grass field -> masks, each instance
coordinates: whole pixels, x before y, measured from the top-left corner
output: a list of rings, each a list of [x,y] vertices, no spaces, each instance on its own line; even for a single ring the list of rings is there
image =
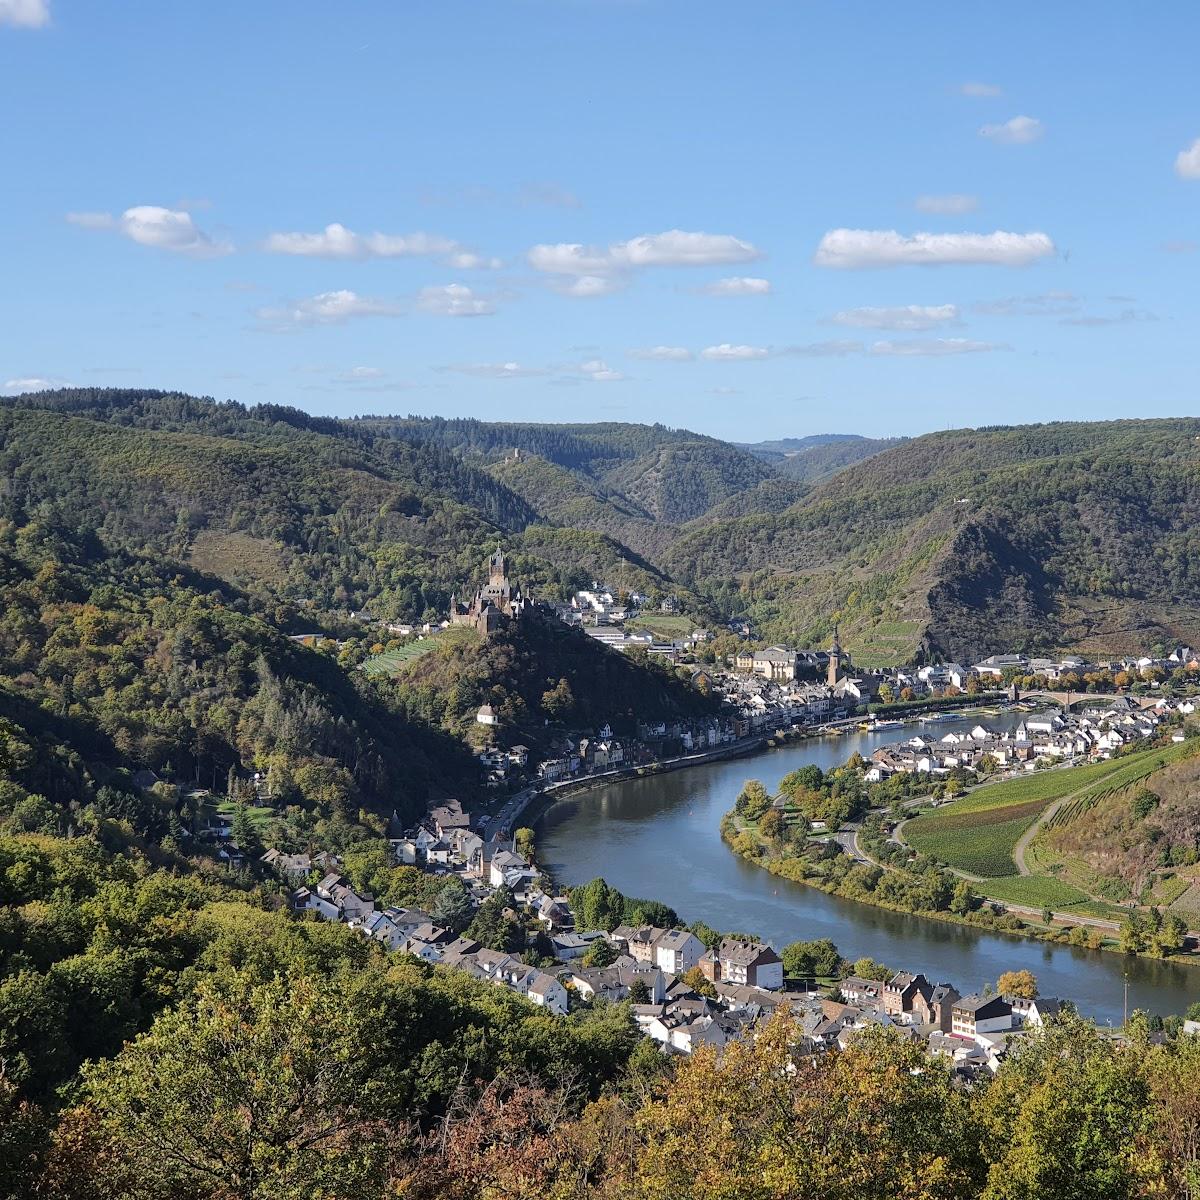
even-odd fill
[[[626,629],[647,631],[667,639],[672,639],[688,635],[698,626],[694,618],[684,615],[661,613],[650,613],[631,619],[625,623]]]
[[[272,825],[276,818],[274,811],[266,807],[248,806],[247,810],[250,821],[260,832]],[[220,816],[231,818],[235,813],[238,806],[230,800],[220,800],[213,805],[214,811]]]

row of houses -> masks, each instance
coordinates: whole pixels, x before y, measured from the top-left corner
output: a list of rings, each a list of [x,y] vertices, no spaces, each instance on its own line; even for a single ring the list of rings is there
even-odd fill
[[[897,773],[946,774],[956,770],[977,772],[986,767],[1003,770],[1030,770],[1042,764],[1107,758],[1123,746],[1159,736],[1162,719],[1175,711],[1194,712],[1193,702],[1163,700],[1150,709],[1142,709],[1121,697],[1109,708],[1091,708],[1078,715],[1053,712],[1028,716],[1012,731],[998,733],[981,724],[935,737],[918,734],[901,742],[876,749],[866,774],[867,782],[876,782]]]
[[[564,1015],[581,1004],[629,1002],[637,1028],[669,1054],[689,1054],[701,1044],[718,1048],[751,1034],[760,1021],[785,1008],[797,1022],[805,1050],[817,1053],[847,1046],[863,1029],[888,1025],[903,1037],[921,1041],[931,1054],[946,1056],[966,1076],[994,1070],[1017,1039],[1058,1012],[1057,1000],[960,994],[954,986],[903,970],[884,981],[849,976],[827,994],[787,989],[782,960],[772,946],[752,939],[727,937],[711,948],[688,929],[621,925],[610,931],[577,929],[568,898],[543,892],[537,868],[506,843],[486,843],[471,829],[471,815],[453,800],[434,806],[414,829],[390,843],[395,861],[461,879],[475,905],[505,887],[542,928],[553,951],[554,965],[528,963],[446,928],[424,909],[378,905],[373,896],[352,886],[335,854],[305,855],[269,850],[262,860],[286,880],[300,883],[291,893],[292,910],[343,923],[391,951],[411,955],[507,989],[553,1014]],[[606,943],[604,966],[584,966],[597,943]],[[317,882],[304,882],[319,868],[325,872]]]

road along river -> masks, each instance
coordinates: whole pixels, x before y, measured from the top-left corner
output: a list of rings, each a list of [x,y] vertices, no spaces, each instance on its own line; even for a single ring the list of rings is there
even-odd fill
[[[867,757],[881,744],[896,742],[919,731],[939,736],[951,728],[971,728],[976,718],[806,740],[745,758],[709,763],[653,777],[621,781],[555,803],[537,823],[540,854],[564,883],[579,884],[599,875],[628,895],[657,899],[673,907],[685,921],[701,920],[718,929],[751,931],[779,947],[791,941],[830,937],[848,959],[867,955],[894,968],[924,971],[928,977],[953,983],[964,993],[992,984],[1003,971],[1028,967],[1038,978],[1042,993],[1070,999],[1098,1022],[1121,1023],[1128,975],[1128,1009],[1143,1008],[1163,1014],[1180,1013],[1200,998],[1200,966],[1168,963],[1050,944],[897,913],[838,897],[772,875],[735,855],[721,840],[718,827],[746,779],[758,778],[773,792],[784,775],[811,762],[825,769],[842,764],[855,750]],[[1016,726],[1019,714],[982,717],[979,722],[999,731]]]

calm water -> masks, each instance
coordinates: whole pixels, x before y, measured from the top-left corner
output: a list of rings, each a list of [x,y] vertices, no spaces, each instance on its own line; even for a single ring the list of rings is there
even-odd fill
[[[924,971],[931,978],[952,982],[964,993],[994,982],[1003,970],[1027,968],[1036,973],[1043,993],[1073,999],[1086,1014],[1118,1025],[1122,1019],[1124,974],[1128,972],[1130,1010],[1139,1006],[1162,1014],[1179,1013],[1200,997],[1200,966],[1183,966],[1059,946],[898,914],[840,898],[776,877],[733,854],[719,838],[719,824],[746,779],[757,778],[773,790],[784,775],[808,762],[827,768],[841,764],[856,750],[867,756],[879,745],[912,735],[909,728],[816,739],[741,759],[702,765],[648,779],[623,781],[555,804],[539,822],[540,851],[562,881],[579,884],[599,875],[627,894],[659,900],[675,908],[684,920],[702,920],[714,927],[753,932],[776,945],[828,936],[850,960],[865,955],[894,967]],[[1010,714],[982,719],[992,729],[1012,728],[1020,717]],[[931,734],[973,725],[970,720],[920,727]]]

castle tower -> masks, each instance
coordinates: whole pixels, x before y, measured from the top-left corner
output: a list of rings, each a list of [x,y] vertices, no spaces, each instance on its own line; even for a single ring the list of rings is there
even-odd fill
[[[835,686],[840,677],[842,659],[843,655],[838,636],[838,625],[835,623],[832,645],[829,652],[829,658],[827,682],[830,687]]]
[[[490,582],[491,586],[507,589],[508,582],[505,558],[501,547],[497,545],[497,550],[491,558],[489,566]]]

